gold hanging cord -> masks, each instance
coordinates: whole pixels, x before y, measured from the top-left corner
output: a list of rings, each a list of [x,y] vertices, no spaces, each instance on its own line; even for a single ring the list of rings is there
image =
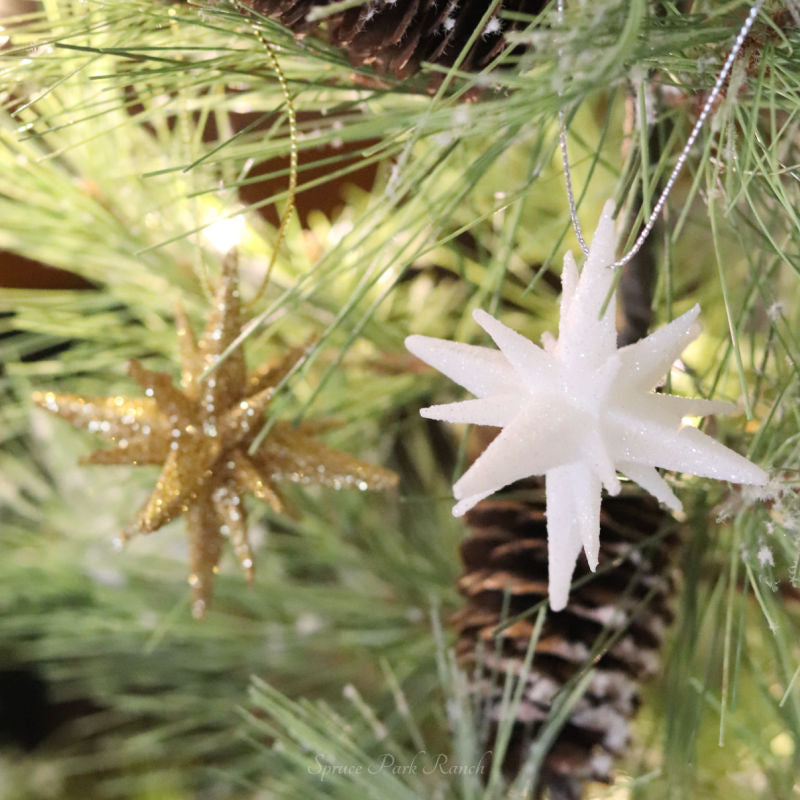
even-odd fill
[[[233,4],[247,20],[254,34],[265,49],[270,67],[274,71],[284,97],[289,131],[289,158],[290,162],[289,183],[287,194],[287,204],[280,218],[273,252],[261,283],[247,306],[253,306],[262,296],[267,286],[290,220],[295,207],[298,169],[298,142],[296,112],[289,86],[278,59],[275,46],[269,41],[254,20],[250,9],[240,0],[233,0]]]

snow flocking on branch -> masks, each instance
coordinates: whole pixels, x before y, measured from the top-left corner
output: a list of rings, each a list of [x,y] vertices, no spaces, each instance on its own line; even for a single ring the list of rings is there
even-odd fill
[[[549,600],[553,611],[566,607],[572,574],[582,547],[592,571],[598,566],[601,488],[614,495],[620,491],[619,471],[675,511],[682,505],[656,467],[737,483],[764,484],[769,478],[764,470],[692,426],[681,424],[684,417],[730,412],[735,407],[727,403],[652,392],[687,345],[699,335],[698,305],[642,340],[617,350],[614,295],[602,310],[614,282],[615,238],[612,201],[606,202],[581,274],[571,252],[564,259],[558,340],[545,333],[541,348],[482,310],[474,311],[474,319],[491,337],[500,350],[417,335],[407,337],[406,346],[415,355],[471,392],[477,399],[422,408],[421,416],[454,423],[469,423],[503,428],[500,433],[454,485],[455,517],[507,484],[534,475],[545,475],[548,538]]]

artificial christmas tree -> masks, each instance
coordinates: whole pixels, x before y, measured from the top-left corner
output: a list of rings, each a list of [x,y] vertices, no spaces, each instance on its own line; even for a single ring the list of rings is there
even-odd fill
[[[24,686],[37,719],[35,735],[8,719],[0,761],[0,798],[304,798],[527,797],[538,787],[566,791],[599,770],[588,747],[619,749],[588,717],[567,723],[618,643],[630,637],[648,663],[658,650],[665,671],[636,690],[643,697],[626,752],[609,767],[613,786],[586,783],[589,798],[787,800],[795,793],[799,723],[797,609],[788,598],[797,558],[798,252],[797,22],[784,3],[765,4],[708,123],[699,133],[648,243],[653,279],[638,335],[655,331],[701,304],[704,330],[669,371],[665,393],[735,404],[735,413],[684,420],[772,474],[766,487],[735,485],[667,471],[662,478],[682,504],[681,581],[670,602],[676,620],[659,645],[670,569],[661,570],[673,524],[642,499],[624,496],[604,515],[602,536],[616,565],[621,531],[632,532],[643,569],[624,559],[617,585],[603,569],[569,594],[580,610],[584,659],[547,662],[565,678],[545,708],[530,701],[532,659],[537,641],[577,642],[573,626],[539,610],[517,621],[495,608],[503,589],[478,570],[472,550],[493,525],[451,517],[451,486],[469,460],[447,432],[418,417],[420,407],[464,400],[449,382],[408,355],[401,344],[410,333],[483,347],[489,343],[471,316],[478,308],[531,341],[556,325],[564,251],[575,248],[558,149],[559,111],[566,118],[579,221],[593,226],[610,196],[632,232],[642,228],[750,7],[749,3],[567,2],[562,22],[554,4],[465,5],[440,56],[443,5],[328,6],[329,18],[281,24],[279,8],[231,3],[69,2],[29,4],[3,23],[0,56],[0,250],[75,275],[72,285],[38,291],[17,278],[0,291],[0,677],[0,698]],[[211,606],[201,622],[191,618],[185,582],[188,551],[181,519],[117,552],[112,542],[152,492],[159,467],[77,467],[92,438],[33,405],[34,392],[97,398],[141,396],[123,365],[134,358],[153,372],[176,372],[175,302],[193,331],[203,330],[225,252],[236,247],[248,317],[240,339],[252,364],[275,363],[297,347],[308,351],[300,367],[277,386],[263,419],[270,430],[301,430],[318,418],[338,424],[317,434],[327,447],[399,473],[398,492],[363,493],[282,484],[292,516],[245,496],[258,579],[248,589],[224,549]],[[529,522],[504,521],[508,543],[541,541],[541,510],[535,497],[512,494],[484,500],[481,510],[508,503]],[[613,665],[628,675],[603,713],[622,732],[643,667],[628,651]],[[461,607],[458,546],[466,537],[471,590],[460,636],[443,623]],[[514,581],[542,575],[540,560],[502,565]],[[279,236],[295,176],[304,207]],[[658,574],[651,604],[638,603],[647,560]],[[504,648],[510,675],[487,676],[480,667]],[[580,748],[572,761],[552,746],[561,731]],[[589,616],[599,616],[631,620],[625,633]],[[484,548],[481,558],[501,558],[499,544]]]

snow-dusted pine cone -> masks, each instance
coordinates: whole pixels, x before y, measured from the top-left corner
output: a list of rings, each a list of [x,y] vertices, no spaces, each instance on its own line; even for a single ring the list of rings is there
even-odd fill
[[[366,0],[362,4],[325,17],[324,24],[327,37],[332,43],[345,49],[354,65],[372,65],[376,70],[403,78],[416,72],[423,60],[449,68],[461,52],[490,8],[493,12],[470,48],[459,69],[475,72],[485,67],[505,46],[505,32],[519,24],[501,18],[501,10],[535,15],[541,12],[548,0]],[[307,17],[312,9],[329,5],[331,0],[245,0],[256,12],[276,19],[299,35],[321,31],[317,24],[308,22]]]
[[[503,767],[509,777],[516,776],[560,689],[592,660],[594,675],[583,697],[577,702],[544,761],[537,787],[557,800],[578,800],[584,781],[609,782],[613,758],[625,750],[629,737],[629,720],[638,708],[638,684],[658,671],[660,646],[672,615],[668,606],[673,590],[671,555],[677,541],[674,520],[649,496],[636,494],[605,498],[602,505],[600,563],[596,574],[591,574],[584,559],[578,562],[568,608],[558,613],[548,611],[516,716]],[[467,602],[453,620],[459,635],[456,654],[471,675],[489,721],[487,748],[491,750],[500,715],[504,676],[508,668],[519,675],[535,622],[535,613],[514,622],[500,632],[500,646],[495,638],[504,608],[508,620],[547,600],[547,540],[544,495],[542,485],[527,481],[523,488],[518,484],[511,498],[483,500],[466,515],[471,531],[461,548],[465,572],[458,585]]]

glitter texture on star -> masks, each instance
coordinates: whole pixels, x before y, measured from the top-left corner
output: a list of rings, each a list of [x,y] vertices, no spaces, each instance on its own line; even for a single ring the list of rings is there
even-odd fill
[[[224,260],[221,282],[201,338],[197,341],[181,308],[175,310],[181,361],[181,386],[176,388],[169,373],[149,371],[136,361],[128,363],[128,372],[144,391],[144,397],[88,397],[50,392],[35,392],[34,403],[116,445],[90,454],[84,462],[103,465],[162,465],[162,471],[154,490],[133,523],[119,536],[122,542],[137,534],[154,532],[183,513],[186,519],[194,616],[202,618],[208,606],[225,538],[229,539],[250,583],[253,579],[254,559],[248,536],[244,494],[251,493],[278,512],[288,510],[277,485],[285,481],[338,488],[383,489],[396,485],[396,474],[320,444],[312,435],[320,427],[311,421],[294,426],[281,420],[274,423],[260,447],[252,454],[248,452],[261,426],[261,417],[278,384],[305,354],[304,348],[291,348],[277,364],[267,365],[248,376],[242,344],[234,348],[204,380],[200,377],[234,342],[242,330],[237,263],[233,253]]]
[[[417,335],[408,336],[405,344],[412,353],[472,393],[475,399],[421,409],[423,417],[457,423],[470,423],[503,429],[454,486],[454,515],[459,516],[502,487],[529,476],[544,475],[546,489],[550,604],[553,610],[564,609],[575,564],[582,548],[592,571],[598,566],[601,488],[614,495],[620,491],[619,472],[675,511],[682,505],[657,468],[739,483],[762,484],[769,478],[765,471],[694,427],[681,424],[684,417],[730,412],[734,407],[729,403],[681,397],[652,391],[682,352],[699,334],[699,305],[636,343],[617,350],[612,265],[615,260],[613,206],[610,200],[605,206],[581,274],[571,252],[564,259],[558,340],[545,333],[542,348],[480,309],[472,315],[498,346],[499,350]]]

